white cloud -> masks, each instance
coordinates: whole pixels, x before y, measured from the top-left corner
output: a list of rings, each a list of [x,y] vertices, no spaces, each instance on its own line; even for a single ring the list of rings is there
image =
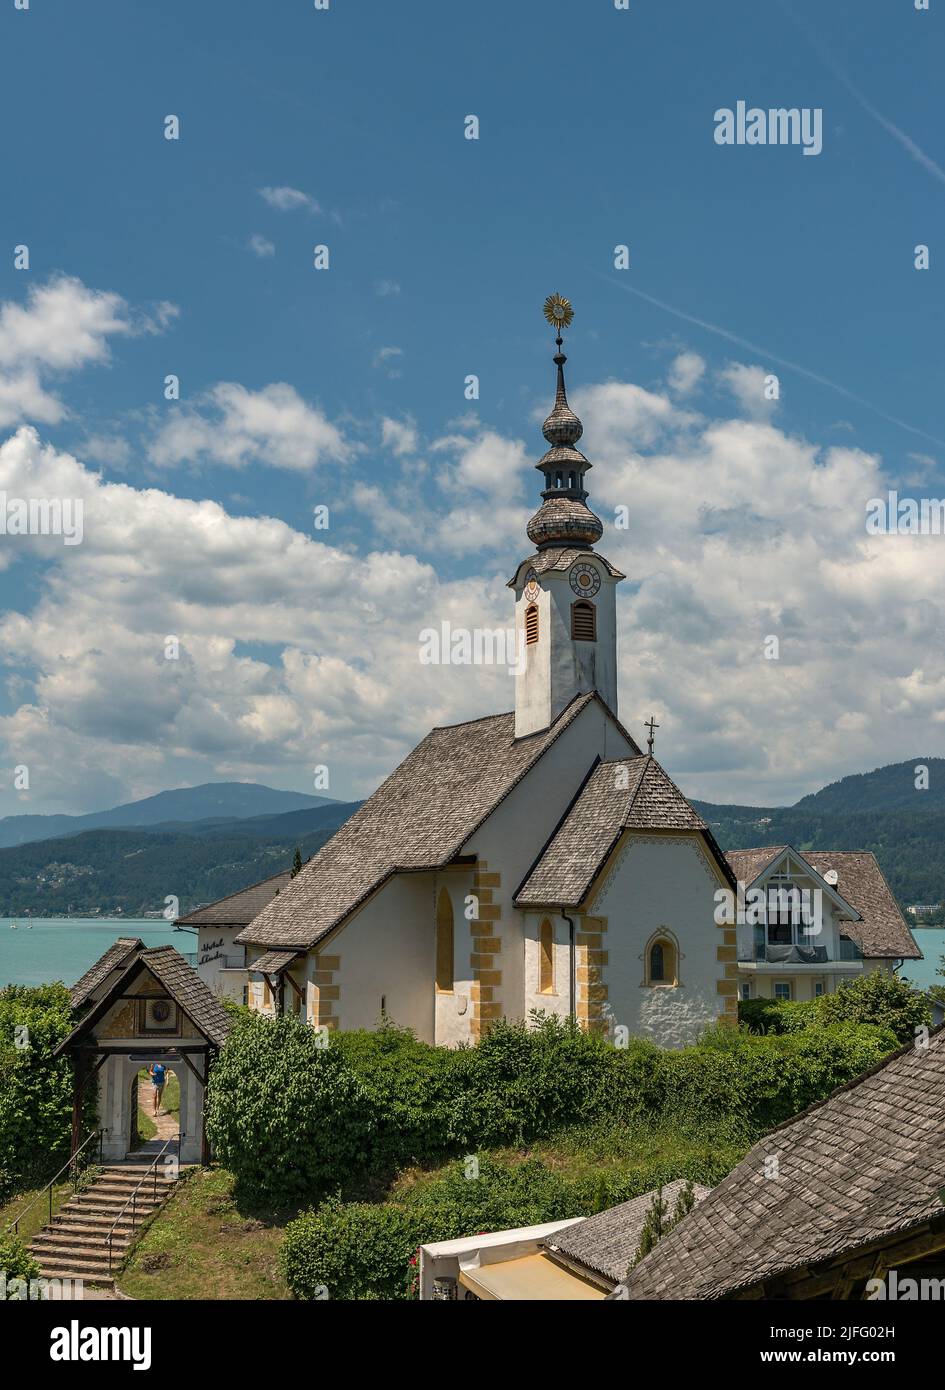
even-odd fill
[[[267,186],[259,190],[260,195],[269,206],[278,211],[286,212],[304,209],[316,214],[321,212],[320,205],[309,195],[302,191],[289,186]]]
[[[375,287],[376,294],[380,297],[388,297],[401,295],[401,287],[399,283],[392,280],[383,279],[376,282]]]
[[[78,279],[59,275],[40,285],[30,285],[23,304],[7,300],[0,308],[0,429],[30,419],[49,424],[60,422],[68,413],[62,400],[50,390],[45,380],[51,375],[77,371],[89,365],[102,365],[110,360],[109,338],[163,332],[178,312],[175,306],[166,302],[155,305],[150,312],[132,310],[121,296],[112,292],[91,290]]]
[[[403,422],[385,417],[382,421],[382,445],[392,451],[394,455],[400,457],[416,453],[418,441],[418,434],[413,421]]]
[[[320,410],[307,404],[292,386],[280,382],[252,391],[237,383],[219,383],[192,407],[175,408],[169,420],[159,428],[148,449],[149,460],[160,467],[205,461],[240,468],[252,463],[298,471],[310,471],[325,459],[344,461],[352,452],[342,433]]]
[[[682,396],[690,394],[702,379],[706,369],[705,361],[700,355],[692,351],[685,351],[678,354],[672,362],[668,375],[668,384],[674,393]]]
[[[764,367],[736,362],[730,362],[717,373],[718,378],[734,397],[741,411],[755,420],[769,417],[777,409],[778,401],[767,397],[765,386],[766,379],[770,374]]]
[[[273,242],[261,234],[255,233],[250,238],[248,244],[249,249],[253,251],[256,256],[260,258],[266,258],[274,256],[276,248]]]

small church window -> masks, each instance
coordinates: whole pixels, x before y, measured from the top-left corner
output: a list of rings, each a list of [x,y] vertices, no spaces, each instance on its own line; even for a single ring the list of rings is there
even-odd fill
[[[596,642],[596,609],[593,604],[585,600],[580,600],[572,604],[571,613],[571,640]]]
[[[675,943],[664,933],[649,943],[645,959],[646,967],[646,983],[651,986],[676,986],[678,982],[678,953]]]
[[[527,608],[525,616],[525,624],[526,644],[529,645],[537,643],[539,638],[539,614],[537,605],[533,604]]]
[[[442,887],[437,901],[436,922],[436,987],[439,992],[452,992],[454,985],[454,924],[452,904],[447,889]]]
[[[549,919],[545,918],[542,922],[539,931],[539,992],[549,994],[554,993],[554,930]]]

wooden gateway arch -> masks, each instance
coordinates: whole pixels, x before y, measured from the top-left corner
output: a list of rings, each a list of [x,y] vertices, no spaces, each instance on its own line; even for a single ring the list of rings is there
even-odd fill
[[[205,1096],[209,1069],[231,1026],[230,1016],[181,954],[171,947],[146,948],[139,938],[119,938],[71,989],[72,1007],[86,1010],[76,1026],[57,1048],[54,1056],[69,1055],[74,1063],[72,1153],[82,1141],[82,1118],[88,1085],[97,1077],[99,1089],[98,1116],[103,1135],[102,1157],[109,1162],[123,1159],[130,1148],[137,1109],[134,1080],[143,1064],[160,1061],[174,1069],[180,1081],[181,1162],[208,1162],[209,1154],[205,1124]]]

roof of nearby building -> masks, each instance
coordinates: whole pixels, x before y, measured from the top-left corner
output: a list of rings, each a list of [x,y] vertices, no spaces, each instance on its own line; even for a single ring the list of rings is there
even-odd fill
[[[573,907],[582,902],[603,864],[624,830],[693,830],[701,833],[727,878],[731,876],[728,865],[705,823],[651,754],[600,762],[593,768],[516,893],[515,900],[517,906],[556,904]]]
[[[860,921],[844,921],[840,923],[841,934],[854,941],[865,958],[922,959],[922,953],[903,916],[874,854],[868,851],[799,851],[783,846],[728,851],[726,856],[737,878],[748,886],[788,848],[822,877],[832,868],[837,874],[836,892],[860,915]]]
[[[311,947],[335,927],[396,871],[436,869],[456,858],[466,841],[590,703],[597,701],[606,708],[596,691],[575,698],[546,731],[515,739],[513,712],[434,729],[239,936],[237,941],[276,947]]]
[[[77,1008],[84,1004],[94,991],[115,970],[124,964],[138,948],[143,947],[142,939],[135,937],[119,937],[103,954],[80,978],[70,990],[70,1001],[73,1008]]]
[[[622,1283],[636,1258],[645,1221],[657,1195],[656,1189],[590,1217],[544,1240],[546,1246],[616,1283]],[[688,1183],[681,1178],[662,1187],[662,1200],[666,1203],[667,1215],[672,1215],[677,1199]],[[696,1205],[707,1197],[712,1189],[693,1183],[693,1194]]]
[[[203,906],[176,920],[179,925],[196,926],[247,926],[291,879],[291,870],[286,870]]]
[[[82,979],[80,985],[96,973],[98,983],[85,987],[82,1003],[117,970],[116,978],[94,1001],[93,1008],[57,1047],[55,1056],[66,1051],[69,1045],[90,1028],[110,1006],[111,1001],[133,980],[141,968],[149,970],[205,1037],[217,1046],[222,1046],[231,1027],[230,1016],[197,973],[171,945],[145,948],[140,939],[126,938],[114,943]],[[120,946],[126,948],[123,958],[115,950]]]
[[[631,1299],[720,1299],[792,1271],[849,1256],[875,1242],[899,1237],[945,1213],[941,1196],[945,1142],[945,1030],[938,1030],[924,1049],[912,1042],[879,1066],[761,1139],[738,1166],[635,1269],[626,1283]],[[778,1158],[777,1178],[766,1176],[772,1156]]]
[[[278,975],[299,957],[299,952],[295,950],[280,951],[271,949],[248,964],[251,971],[259,972],[271,976]]]

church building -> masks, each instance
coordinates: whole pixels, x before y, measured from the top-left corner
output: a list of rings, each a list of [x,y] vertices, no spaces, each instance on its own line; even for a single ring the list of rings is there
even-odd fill
[[[692,1043],[708,1023],[737,1023],[738,955],[735,929],[715,922],[718,889],[735,889],[735,876],[711,832],[653,756],[652,733],[645,753],[617,717],[616,587],[625,576],[596,548],[604,527],[587,505],[589,461],[577,447],[584,428],[566,398],[561,331],[573,317],[567,301],[552,295],[544,310],[556,329],[556,401],[542,429],[547,448],[536,466],[542,478],[541,504],[526,528],[531,548],[512,574],[516,635],[526,656],[516,677],[515,710],[432,730],[364,804],[234,939],[246,947],[250,1004],[262,1012],[293,1011],[328,1029],[374,1028],[383,1016],[411,1029],[423,1040],[448,1046],[477,1040],[493,1019],[524,1019],[534,1008],[610,1034],[643,1035],[666,1047]]]

